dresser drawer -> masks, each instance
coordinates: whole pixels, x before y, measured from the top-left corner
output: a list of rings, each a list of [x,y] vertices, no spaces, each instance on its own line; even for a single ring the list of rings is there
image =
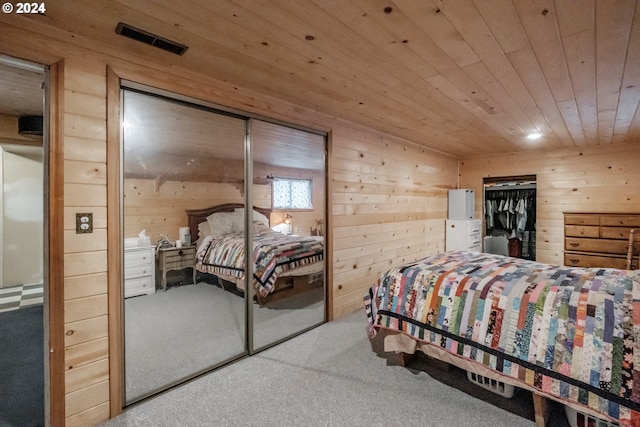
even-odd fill
[[[640,227],[640,215],[631,216],[633,215],[612,215],[610,216],[602,216],[601,219],[600,225],[607,226],[631,227],[630,228],[636,227]]]
[[[469,236],[469,246],[480,246],[481,244],[481,238],[480,234],[474,234]]]
[[[573,215],[569,214],[565,214],[565,224],[570,225],[600,225],[600,215],[583,215],[577,214]]]
[[[125,250],[125,264],[138,264],[151,263],[155,260],[153,250],[143,248],[141,249],[133,249]]]
[[[195,247],[189,247],[185,248],[177,248],[169,250],[162,250],[162,253],[163,251],[165,257],[170,258],[178,258],[187,257],[191,256],[191,257],[195,256]]]
[[[565,240],[565,250],[574,251],[619,254],[626,255],[627,251],[627,242],[622,240],[593,239],[589,238],[577,238],[567,237]]]
[[[195,255],[195,248],[187,248],[185,249],[179,249],[168,251],[164,253],[164,260],[166,264],[178,262],[185,262],[183,261],[193,262]]]
[[[194,266],[194,260],[189,258],[186,258],[182,259],[178,259],[171,261],[166,261],[164,264],[164,269],[168,271],[171,270],[181,269],[186,268],[193,268]]]
[[[476,235],[480,236],[482,232],[482,226],[480,221],[478,220],[474,220],[476,221],[469,221],[469,234],[472,235]]]
[[[570,237],[587,237],[596,238],[600,237],[600,227],[596,226],[571,225],[570,225],[565,225],[565,236]]]
[[[145,263],[134,263],[136,264],[125,263],[124,274],[125,278],[135,277],[140,276],[151,275],[154,269],[155,269],[155,265],[151,262]]]
[[[628,241],[632,227],[600,227],[600,237],[607,239],[619,239],[623,240]],[[640,232],[640,228],[639,228],[637,232]]]
[[[573,267],[586,267],[591,268],[595,267],[625,269],[627,265],[626,257],[613,257],[571,253],[565,253],[564,260],[565,265]]]
[[[147,276],[143,277],[125,279],[125,297],[129,297],[138,295],[155,293],[155,281],[153,276]]]

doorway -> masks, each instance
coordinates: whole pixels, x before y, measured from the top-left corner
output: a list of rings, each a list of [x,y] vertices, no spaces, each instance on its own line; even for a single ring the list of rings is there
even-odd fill
[[[20,427],[41,426],[45,424],[45,318],[45,264],[44,259],[45,231],[45,134],[44,124],[46,67],[6,56],[0,55],[0,198],[2,217],[0,224],[0,324],[0,396],[0,424]]]
[[[483,206],[485,230],[484,247],[484,252],[532,260],[536,260],[536,176],[531,174],[526,176],[518,176],[487,178],[483,179]]]

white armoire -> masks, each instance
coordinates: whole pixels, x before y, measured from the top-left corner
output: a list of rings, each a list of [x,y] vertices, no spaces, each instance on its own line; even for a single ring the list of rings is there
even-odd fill
[[[445,235],[445,251],[464,250],[477,252],[481,252],[482,248],[482,231],[481,220],[475,219],[474,209],[475,195],[473,190],[463,189],[457,190],[449,190],[449,207],[448,218],[445,225],[446,230]]]

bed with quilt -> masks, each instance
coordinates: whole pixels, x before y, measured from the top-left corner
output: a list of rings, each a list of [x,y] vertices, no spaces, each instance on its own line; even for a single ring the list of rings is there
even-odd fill
[[[627,426],[640,426],[640,271],[603,268],[581,268],[551,265],[486,253],[457,251],[437,254],[383,273],[364,298],[371,334],[384,333],[385,351],[409,353],[419,351],[472,372],[532,391],[535,398],[551,398],[579,411]]]
[[[304,236],[283,234],[269,228],[269,213],[267,209],[254,208],[252,229],[253,237],[251,253],[253,261],[253,283],[256,299],[262,305],[273,299],[276,294],[280,297],[308,290],[323,283],[321,279],[324,268],[324,242],[322,236]],[[224,204],[201,210],[187,211],[191,232],[198,235],[195,269],[205,278],[214,278],[218,285],[233,286],[238,293],[244,293],[245,281],[245,264],[244,207],[238,204]]]

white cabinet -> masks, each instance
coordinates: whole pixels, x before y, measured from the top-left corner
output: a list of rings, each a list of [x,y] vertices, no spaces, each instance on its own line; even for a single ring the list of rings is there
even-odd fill
[[[475,218],[475,191],[468,189],[448,190],[448,218],[455,220],[469,220]]]
[[[125,298],[139,295],[151,294],[155,293],[155,247],[149,246],[147,247],[128,247],[124,249],[124,294]]]
[[[476,219],[474,220],[456,220],[448,219],[446,222],[446,230],[445,249],[446,251],[465,250],[476,252],[480,252],[482,247],[481,240],[481,221]]]

